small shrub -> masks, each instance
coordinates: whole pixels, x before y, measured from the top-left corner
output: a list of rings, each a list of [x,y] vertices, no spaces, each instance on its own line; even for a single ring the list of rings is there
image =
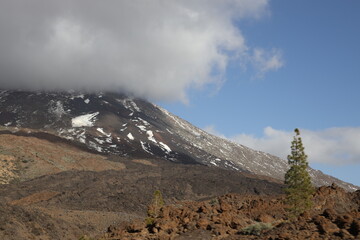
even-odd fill
[[[162,194],[160,190],[156,190],[153,195],[153,198],[151,204],[149,205],[147,213],[148,217],[152,218],[156,218],[159,216],[160,210],[164,205],[164,202]]]
[[[87,236],[88,235],[84,235],[80,237],[79,240],[92,240],[94,239]]]
[[[151,204],[148,206],[147,217],[145,220],[146,228],[150,231],[148,232],[152,232],[155,225],[155,219],[158,218],[161,211],[161,209],[164,205],[164,202],[162,194],[160,190],[156,190],[153,195],[153,198]]]
[[[270,223],[265,223],[259,222],[252,225],[250,225],[246,227],[241,230],[241,233],[245,235],[254,235],[259,236],[263,230],[269,230],[273,228],[272,224]]]
[[[209,203],[211,206],[218,205],[219,203],[218,199],[216,198],[214,198],[210,200]]]
[[[149,228],[153,226],[155,222],[155,219],[151,217],[147,217],[145,220],[146,227]]]

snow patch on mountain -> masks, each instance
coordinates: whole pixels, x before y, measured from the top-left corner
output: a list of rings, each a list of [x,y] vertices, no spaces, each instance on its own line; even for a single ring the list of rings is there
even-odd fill
[[[171,151],[170,147],[164,143],[163,142],[159,142],[160,145],[162,149],[163,149],[168,153],[172,152]]]
[[[99,113],[100,112],[97,112],[93,113],[87,114],[79,116],[72,118],[71,123],[72,121],[72,127],[90,127],[94,126],[95,120],[96,122],[96,117]]]
[[[146,127],[142,125],[136,125],[136,127],[137,127],[142,131],[147,131]]]
[[[155,142],[153,143],[157,143],[157,142],[154,137],[153,132],[150,130],[149,130],[145,133],[147,133],[148,137],[149,140]]]
[[[128,133],[127,136],[130,140],[134,140],[135,139],[132,134],[133,133]]]
[[[77,138],[81,143],[85,143],[86,141],[86,137],[85,132],[87,131],[83,130],[81,132],[77,134]]]
[[[150,151],[150,147],[149,144],[142,141],[140,141],[140,143],[142,147],[143,150],[148,153],[152,155],[154,154]]]
[[[76,98],[80,98],[84,99],[84,94],[75,94],[77,95],[73,95],[69,98],[72,100],[74,100]]]
[[[128,102],[131,106],[132,108],[133,109],[138,112],[142,112],[141,111],[140,109],[132,99],[129,99]]]
[[[145,126],[150,126],[150,124],[146,121],[143,119],[139,117],[137,117],[138,120],[142,122]]]
[[[133,112],[132,113],[132,115],[134,111],[138,112],[142,112],[141,111],[140,109],[132,99],[115,99],[119,102],[122,103],[125,108]]]
[[[109,137],[111,136],[111,133],[105,133],[103,129],[104,128],[97,128],[96,130],[106,136]]]
[[[95,136],[94,139],[95,140],[100,144],[104,144],[105,141],[97,138]]]
[[[215,159],[210,160],[210,164],[215,165],[213,166],[218,166],[218,165],[221,161],[221,159],[217,158]]]
[[[91,141],[89,141],[89,144],[90,148],[94,149],[99,152],[103,152],[103,149],[95,143]]]

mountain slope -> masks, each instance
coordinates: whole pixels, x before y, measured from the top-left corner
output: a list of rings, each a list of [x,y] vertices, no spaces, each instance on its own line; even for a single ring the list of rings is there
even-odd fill
[[[108,156],[108,161],[125,167],[120,170],[92,171],[64,171],[49,175],[45,175],[29,180],[0,185],[0,239],[14,240],[23,239],[78,239],[84,234],[93,236],[105,232],[110,225],[134,219],[142,220],[146,217],[147,207],[150,203],[155,190],[161,190],[167,204],[185,200],[197,200],[212,199],[217,196],[230,192],[248,195],[276,195],[282,193],[283,185],[260,179],[256,176],[249,174],[200,165],[178,164],[163,159],[134,159],[115,156]],[[66,146],[61,146],[62,150],[66,151]]]
[[[108,161],[106,157],[98,154],[91,153],[82,149],[78,148],[69,142],[64,141],[60,138],[57,139],[53,137],[52,142],[48,140],[44,134],[40,135],[35,132],[31,134],[23,132],[17,132],[14,134],[8,134],[10,132],[0,131],[0,184],[5,184],[14,181],[20,181],[29,180],[43,175],[52,174],[64,171],[74,170],[89,171],[120,170],[124,169],[124,165],[118,162]],[[52,137],[52,135],[47,136]]]
[[[281,181],[288,167],[286,161],[266,153],[260,152],[212,135],[192,125],[186,121],[153,104],[143,100],[131,98],[124,95],[109,93],[90,94],[74,92],[36,92],[14,91],[0,91],[0,123],[6,130],[17,131],[21,128],[34,129],[50,133],[83,145],[102,154],[110,154],[122,156],[160,158],[179,163],[200,164],[238,171],[271,177]],[[357,187],[310,168],[310,174],[316,186],[330,185],[334,182],[345,189],[354,191]]]

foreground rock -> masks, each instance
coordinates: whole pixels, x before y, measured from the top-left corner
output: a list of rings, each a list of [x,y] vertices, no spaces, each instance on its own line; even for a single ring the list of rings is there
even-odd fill
[[[360,239],[360,191],[349,193],[334,185],[329,187],[320,187],[314,195],[315,206],[311,211],[307,212],[294,221],[287,220],[283,196],[261,196],[230,194],[200,202],[182,202],[174,205],[162,207],[159,217],[147,224],[142,220],[109,227],[108,232],[105,236],[106,239],[203,239],[276,239],[280,240],[303,239]]]

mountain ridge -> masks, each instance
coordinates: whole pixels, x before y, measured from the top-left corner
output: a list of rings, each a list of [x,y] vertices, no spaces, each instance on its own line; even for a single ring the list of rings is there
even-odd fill
[[[160,158],[180,163],[208,165],[235,171],[247,172],[282,180],[288,166],[286,161],[270,154],[255,150],[234,142],[212,135],[171,113],[161,107],[138,98],[130,98],[123,94],[109,93],[100,93],[96,94],[76,92],[39,92],[17,91],[0,91],[0,124],[6,129],[16,130],[22,128],[35,129],[53,134],[86,147],[102,154],[113,154],[122,156]],[[358,190],[358,187],[335,178],[313,169],[308,170],[316,186],[336,184],[350,191]]]

